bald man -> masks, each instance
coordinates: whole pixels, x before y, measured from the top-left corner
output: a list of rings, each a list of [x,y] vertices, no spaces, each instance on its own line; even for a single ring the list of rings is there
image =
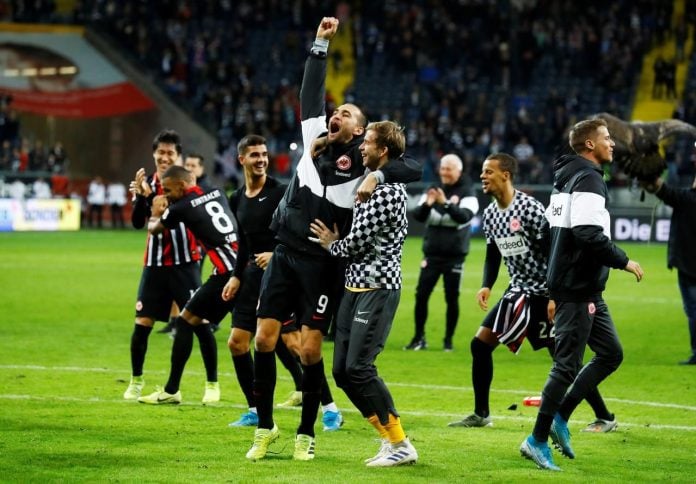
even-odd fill
[[[440,182],[430,187],[421,197],[413,213],[415,219],[426,224],[426,229],[423,241],[423,258],[416,292],[415,313],[415,333],[413,339],[404,349],[417,351],[427,349],[425,326],[428,315],[428,302],[436,284],[442,275],[446,304],[446,323],[443,347],[444,351],[452,351],[453,347],[452,341],[459,316],[459,293],[464,261],[469,250],[470,223],[479,208],[477,199],[473,194],[470,181],[467,176],[463,176],[463,162],[457,155],[447,154],[440,161],[439,174]]]

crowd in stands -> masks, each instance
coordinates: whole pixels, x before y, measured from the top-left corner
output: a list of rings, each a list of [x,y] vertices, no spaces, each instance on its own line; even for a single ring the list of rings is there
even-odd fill
[[[683,51],[687,25],[693,26],[696,2],[687,0],[687,17],[672,25],[672,1],[634,0],[562,2],[551,0],[466,1],[426,0],[367,2],[248,0],[233,2],[154,0],[85,0],[78,2],[71,19],[62,19],[98,27],[98,31],[112,37],[139,65],[148,70],[174,100],[218,137],[218,168],[234,177],[235,142],[250,131],[263,134],[269,141],[269,150],[279,161],[274,172],[284,177],[300,155],[288,147],[299,138],[298,88],[307,47],[313,39],[318,17],[338,11],[350,12],[357,67],[355,82],[343,95],[364,108],[370,119],[394,119],[406,128],[409,152],[426,162],[425,181],[435,179],[438,160],[446,151],[460,154],[471,177],[477,178],[481,161],[491,151],[513,152],[521,159],[521,183],[549,183],[551,171],[548,165],[570,124],[591,113],[603,111],[628,119],[645,52],[664,41],[675,41]],[[679,117],[696,124],[693,89],[686,97]],[[38,16],[52,18],[44,7],[54,2],[12,2],[34,5]],[[21,15],[29,15],[26,5]]]

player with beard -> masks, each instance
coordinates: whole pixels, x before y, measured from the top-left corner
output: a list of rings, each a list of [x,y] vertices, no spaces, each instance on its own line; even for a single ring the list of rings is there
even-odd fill
[[[418,180],[423,171],[416,161],[400,158],[389,162],[380,169],[366,176],[359,148],[364,137],[366,118],[362,111],[352,103],[338,106],[329,119],[325,148],[313,158],[312,142],[326,132],[325,94],[326,58],[329,42],[335,36],[339,20],[327,16],[320,21],[316,38],[306,63],[300,96],[303,141],[305,150],[278,210],[276,229],[278,243],[270,263],[263,276],[255,341],[254,385],[259,421],[252,446],[246,455],[248,459],[257,460],[265,456],[269,445],[279,437],[279,431],[273,420],[273,396],[276,380],[275,356],[273,352],[280,333],[281,321],[287,321],[294,311],[301,326],[301,359],[303,367],[303,402],[301,420],[297,432],[293,457],[298,460],[314,459],[315,436],[314,431],[324,374],[321,346],[337,303],[335,295],[336,279],[344,276],[336,269],[337,263],[319,246],[311,242],[310,223],[319,218],[327,227],[336,227],[343,238],[350,229],[355,194],[366,199],[379,181],[405,183]]]

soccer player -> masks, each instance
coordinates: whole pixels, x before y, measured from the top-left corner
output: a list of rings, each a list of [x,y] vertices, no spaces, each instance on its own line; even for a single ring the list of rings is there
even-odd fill
[[[275,234],[270,227],[273,215],[287,187],[267,174],[268,154],[265,137],[251,134],[244,137],[237,145],[239,163],[243,169],[245,184],[230,196],[230,207],[238,222],[242,241],[249,256],[248,261],[239,261],[243,271],[241,278],[242,282],[234,305],[232,327],[228,343],[238,381],[250,409],[229,426],[257,426],[258,420],[255,399],[253,395],[253,361],[250,350],[250,343],[256,331],[256,311],[262,276],[272,257],[275,244]],[[275,350],[283,365],[290,371],[297,388],[281,406],[298,406],[302,402],[301,383],[302,379],[302,369],[295,356],[299,354],[300,337],[296,322],[292,319],[282,324],[281,335]],[[338,430],[344,421],[334,402],[326,379],[324,378],[321,397],[324,431]],[[227,299],[227,294],[223,294],[223,299]]]
[[[404,184],[384,184],[378,186],[368,201],[357,204],[350,232],[340,241],[338,230],[331,230],[318,218],[311,225],[311,232],[317,236],[313,240],[321,244],[332,256],[349,258],[345,279],[345,292],[336,318],[336,336],[334,350],[333,374],[337,384],[343,390],[362,414],[375,428],[383,440],[378,454],[364,462],[371,467],[387,467],[416,462],[418,454],[404,432],[391,395],[383,380],[378,375],[374,363],[386,342],[400,298],[402,249],[407,231],[407,196]],[[360,149],[365,167],[372,171],[379,169],[392,157],[399,157],[405,150],[405,137],[398,125],[389,121],[369,123]]]
[[[318,218],[329,227],[337,226],[342,237],[347,234],[350,227],[355,194],[367,198],[378,181],[395,182],[410,182],[420,178],[423,169],[413,159],[392,160],[377,171],[366,176],[359,148],[362,142],[366,124],[365,116],[357,106],[350,104],[339,105],[329,119],[325,148],[314,158],[311,153],[312,142],[326,131],[325,94],[326,58],[329,41],[335,36],[339,20],[324,16],[319,25],[315,41],[305,67],[300,97],[304,152],[278,210],[276,227],[278,243],[270,263],[263,276],[255,341],[254,370],[254,385],[259,421],[252,446],[246,455],[251,461],[265,457],[269,445],[279,437],[279,431],[273,420],[273,396],[276,379],[275,357],[273,351],[280,333],[281,321],[287,321],[294,311],[301,326],[301,357],[303,368],[303,401],[301,419],[297,432],[293,457],[298,460],[314,459],[315,434],[314,427],[317,416],[324,371],[321,349],[323,336],[327,331],[335,304],[333,299],[337,264],[322,248],[308,240],[310,223]]]
[[[444,351],[452,351],[453,347],[452,341],[459,317],[459,296],[465,258],[468,254],[470,242],[470,222],[479,209],[478,202],[471,189],[469,177],[462,173],[463,165],[462,161],[456,154],[446,154],[440,161],[439,171],[440,183],[430,187],[422,195],[413,213],[415,219],[426,224],[422,250],[424,255],[421,265],[416,292],[414,313],[415,325],[415,334],[411,341],[404,349],[416,351],[426,349],[425,327],[428,316],[428,303],[438,279],[442,276],[446,303],[445,330],[443,345]]]
[[[472,365],[472,379],[475,401],[474,413],[461,420],[449,423],[450,427],[483,427],[492,425],[489,406],[490,387],[493,379],[493,352],[501,343],[507,345],[511,351],[517,352],[526,337],[535,350],[546,348],[553,355],[553,322],[554,303],[549,300],[546,279],[548,252],[548,233],[542,204],[534,198],[516,189],[513,184],[518,168],[517,159],[505,153],[488,155],[483,164],[481,176],[483,192],[495,199],[483,210],[482,229],[487,241],[482,286],[476,296],[480,309],[488,310],[491,290],[498,276],[501,260],[506,264],[511,283],[502,297],[488,312],[471,343]],[[590,424],[586,430],[605,432],[616,428],[616,419],[607,409],[596,387],[585,397],[596,413],[596,421]]]
[[[143,268],[137,295],[135,322],[130,348],[132,372],[130,383],[123,396],[128,400],[137,400],[141,395],[144,385],[143,368],[150,334],[156,321],[168,321],[173,307],[178,311],[178,307],[182,307],[201,284],[201,279],[199,266],[200,254],[195,238],[185,225],[181,224],[155,235],[148,232]],[[134,198],[131,220],[133,226],[138,229],[144,227],[151,216],[153,199],[157,196],[163,194],[162,178],[166,170],[174,165],[181,152],[181,143],[179,134],[172,130],[162,130],[154,139],[152,146],[152,154],[156,170],[154,174],[147,176],[144,168],[139,169],[130,185],[130,190]]]
[[[213,190],[213,186],[211,185],[205,172],[204,158],[203,155],[196,153],[189,153],[184,160],[184,167],[190,171],[195,176],[195,183],[205,191]]]
[[[156,197],[153,204],[152,216],[148,224],[148,230],[153,234],[159,234],[170,228],[185,225],[191,230],[205,249],[214,267],[213,272],[187,303],[177,320],[177,328],[172,349],[169,379],[163,389],[138,399],[140,403],[155,404],[180,403],[182,398],[179,388],[184,369],[192,350],[194,333],[199,341],[207,378],[203,403],[214,403],[220,400],[220,391],[217,379],[217,346],[209,323],[219,323],[232,308],[231,299],[238,289],[240,281],[233,271],[237,263],[239,242],[237,224],[224,193],[218,189],[205,192],[195,184],[193,175],[183,167],[174,165],[167,169],[162,178],[163,196]],[[223,300],[223,289],[228,296],[227,300]]]
[[[570,131],[569,143],[576,155],[565,155],[553,162],[554,187],[546,214],[551,233],[547,280],[551,299],[555,300],[555,342],[554,363],[542,392],[542,400],[533,431],[521,444],[520,451],[523,456],[534,461],[541,469],[560,470],[554,462],[547,442],[549,435],[565,457],[574,458],[567,423],[571,414],[587,394],[618,368],[623,358],[623,351],[612,319],[602,295],[611,268],[622,269],[633,274],[639,283],[643,276],[643,269],[611,241],[609,232],[610,220],[607,204],[608,191],[604,181],[602,166],[612,162],[614,142],[603,119],[579,121]],[[583,360],[586,344],[596,353],[589,362],[583,366]]]

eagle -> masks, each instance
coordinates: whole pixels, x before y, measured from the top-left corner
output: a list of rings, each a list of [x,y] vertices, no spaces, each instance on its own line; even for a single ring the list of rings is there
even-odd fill
[[[696,126],[676,119],[670,119],[652,122],[646,122],[638,121],[628,122],[608,113],[604,112],[591,115],[590,119],[602,119],[606,121],[608,130],[615,143],[614,152],[614,160],[626,174],[641,181],[653,181],[663,173],[667,166],[664,158],[660,150],[660,142],[681,134],[686,134],[696,138]]]

